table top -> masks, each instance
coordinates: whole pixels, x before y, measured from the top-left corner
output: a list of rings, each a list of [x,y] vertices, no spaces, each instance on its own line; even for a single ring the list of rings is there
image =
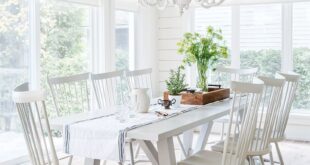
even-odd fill
[[[127,132],[127,138],[132,139],[146,140],[155,141],[177,135],[201,125],[219,118],[228,114],[230,110],[232,99],[228,99],[226,100],[209,104],[200,107],[196,110],[181,114],[177,116],[158,122],[147,125],[131,130]]]
[[[147,125],[136,128],[127,132],[127,139],[135,139],[146,140],[157,141],[161,139],[177,135],[182,133],[187,130],[189,130],[196,127],[219,118],[228,114],[230,110],[232,99],[228,99],[221,101],[201,106],[196,110],[184,113],[171,118],[167,119]],[[97,116],[110,114],[115,112],[112,107],[109,111],[99,110],[91,112],[69,115],[71,116],[57,117],[59,118],[50,119],[50,124],[53,129],[62,131],[64,126],[73,122],[83,120]]]

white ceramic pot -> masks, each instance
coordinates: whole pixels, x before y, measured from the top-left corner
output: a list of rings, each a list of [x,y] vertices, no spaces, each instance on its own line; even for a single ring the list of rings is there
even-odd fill
[[[179,108],[181,103],[181,97],[183,96],[179,95],[169,95],[169,100],[175,99],[176,100],[174,104],[171,106],[174,108]]]
[[[148,89],[149,88],[137,88],[132,90],[132,94],[134,105],[135,111],[139,113],[147,113],[150,105],[150,99],[147,93]]]

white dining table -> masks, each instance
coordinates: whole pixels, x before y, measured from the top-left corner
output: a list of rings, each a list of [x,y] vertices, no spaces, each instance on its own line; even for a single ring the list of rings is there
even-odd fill
[[[173,117],[166,120],[148,125],[132,130],[127,133],[127,138],[131,139],[135,139],[140,145],[153,165],[176,165],[175,149],[174,148],[173,137],[178,135],[183,134],[183,146],[187,156],[197,152],[205,148],[213,125],[213,121],[226,115],[229,114],[232,100],[228,99],[223,101],[213,103],[202,106],[196,110]],[[198,139],[194,146],[193,143],[194,130],[196,127],[200,127],[200,131]],[[152,142],[156,142],[157,148],[156,148]]]
[[[136,128],[128,131],[126,137],[128,140],[133,139],[137,141],[153,165],[176,165],[175,151],[173,141],[173,137],[183,134],[182,146],[186,157],[205,148],[209,136],[213,125],[213,121],[226,115],[229,113],[232,99],[227,99],[225,100],[201,106],[195,110],[180,114],[173,117]],[[95,113],[88,113],[69,117],[58,118],[50,121],[51,127],[59,129],[68,123],[84,119],[86,115],[87,119],[99,115]],[[100,160],[86,157],[84,165],[94,165],[99,164]],[[196,144],[193,145],[194,128],[200,127],[199,137]],[[157,145],[157,148],[153,145]]]

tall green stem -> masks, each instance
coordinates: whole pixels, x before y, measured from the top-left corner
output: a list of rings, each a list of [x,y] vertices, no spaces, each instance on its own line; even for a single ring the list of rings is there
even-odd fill
[[[208,91],[207,77],[206,72],[207,74],[208,67],[205,66],[207,65],[202,64],[198,62],[197,61],[198,77],[199,75],[198,80],[197,87],[202,89],[202,91]]]

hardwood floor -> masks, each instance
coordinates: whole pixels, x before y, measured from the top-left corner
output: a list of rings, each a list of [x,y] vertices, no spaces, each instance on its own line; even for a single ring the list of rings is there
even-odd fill
[[[282,152],[285,163],[285,165],[310,165],[310,142],[285,141],[279,144]],[[21,157],[22,156],[20,152],[26,153],[26,150],[25,145],[23,148],[24,141],[23,136],[19,136],[16,134],[12,134],[11,139],[1,139],[1,135],[0,138],[0,142],[4,142],[0,144],[0,158],[2,157],[5,161],[4,157],[8,158],[11,156],[19,157],[19,153]],[[74,157],[73,161],[73,165],[83,165],[83,158],[79,157]],[[180,148],[176,142],[178,141],[176,140],[175,139],[176,150],[177,148],[176,155],[177,159],[180,160],[180,154],[181,156]],[[19,147],[14,150],[7,150],[6,146],[11,146],[12,142],[13,143],[19,146]],[[215,141],[220,138],[218,137],[220,136],[212,134],[209,139],[210,142]],[[111,162],[107,162],[107,164],[105,165],[117,165],[117,163]],[[151,163],[140,163],[137,165],[151,165]],[[61,165],[67,165],[67,161],[63,161],[62,160]],[[61,139],[56,139],[57,143],[59,141],[61,147]],[[29,161],[22,164],[25,165],[30,165]],[[275,160],[278,160],[276,154],[275,155],[275,151],[274,154]],[[8,163],[10,164],[5,164],[8,165],[16,165],[13,163]],[[207,148],[209,148],[211,144],[207,144]],[[196,135],[194,140],[196,140],[197,136]],[[264,164],[269,165],[269,162]],[[265,158],[268,158],[269,160],[268,156]],[[0,164],[2,164],[1,160]],[[14,139],[16,140],[11,140]]]
[[[285,141],[280,143],[280,148],[282,152],[285,163],[285,165],[309,165],[310,163],[310,142],[305,142],[289,141]],[[75,157],[73,163],[74,165],[78,165],[83,164],[83,159]],[[217,135],[211,135],[209,141],[214,141],[220,137]],[[180,159],[180,150],[178,150],[176,153],[177,158]],[[117,165],[117,163],[111,162],[107,162],[107,164],[105,165]],[[151,165],[151,163],[140,163],[137,165]],[[276,162],[278,160],[277,156],[275,151],[273,151]],[[177,145],[175,139],[175,144],[177,149],[179,149]],[[211,144],[207,144],[207,148],[210,147]],[[266,156],[267,160],[268,159],[270,157]],[[269,165],[269,162],[264,164]]]

